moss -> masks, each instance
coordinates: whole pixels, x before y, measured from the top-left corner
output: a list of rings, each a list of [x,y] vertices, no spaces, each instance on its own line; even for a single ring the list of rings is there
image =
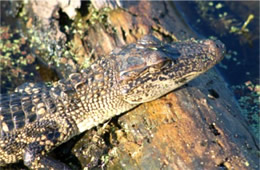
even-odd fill
[[[259,131],[260,127],[259,122],[260,117],[259,113],[260,107],[259,109],[260,103],[259,98],[260,94],[260,90],[259,85],[252,83],[254,82],[249,81],[244,84],[245,85],[241,85],[233,86],[232,88],[235,93],[240,95],[237,95],[239,104],[241,106],[242,112],[242,113],[246,119],[249,124],[250,129],[259,140],[260,140],[260,133]]]

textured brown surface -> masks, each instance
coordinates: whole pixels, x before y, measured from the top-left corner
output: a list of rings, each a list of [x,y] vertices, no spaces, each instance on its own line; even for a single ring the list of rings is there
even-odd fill
[[[253,138],[246,128],[246,124],[241,117],[239,107],[234,99],[232,94],[221,77],[214,70],[190,82],[187,88],[182,88],[155,101],[144,104],[119,118],[119,124],[123,128],[115,132],[118,142],[110,151],[111,155],[115,156],[109,164],[109,169],[117,168],[130,169],[157,169],[161,168],[170,169],[216,169],[220,168],[237,169],[258,169],[257,156],[258,149]],[[196,36],[179,18],[172,3],[170,2],[122,2],[122,6],[127,10],[119,10],[111,11],[108,15],[108,19],[111,26],[117,30],[117,34],[113,35],[114,38],[108,42],[100,41],[96,40],[102,46],[112,48],[110,45],[123,40],[127,43],[132,41],[144,34],[151,32],[168,40],[173,40],[168,33],[172,33],[179,39],[183,39]],[[111,38],[112,35],[101,29],[102,34],[95,32],[95,34],[90,33],[89,37],[102,37],[103,41],[107,37]]]
[[[255,145],[251,136],[244,127],[231,113],[240,113],[236,108],[237,106],[224,98],[230,98],[229,94],[225,94],[223,88],[217,89],[219,83],[225,83],[212,71],[191,82],[188,87],[183,88],[165,96],[158,100],[141,105],[136,109],[119,118],[120,125],[125,128],[126,136],[125,140],[120,139],[118,147],[121,153],[118,161],[120,162],[121,157],[128,157],[127,152],[141,169],[152,168],[157,169],[161,168],[182,169],[216,169],[224,166],[230,169],[247,169],[256,168],[257,157],[253,156],[254,149],[250,147]],[[207,89],[215,89],[220,97],[217,99],[209,99]],[[232,108],[229,112],[227,108]],[[209,85],[208,83],[213,80]]]
[[[252,137],[247,130],[245,122],[241,118],[239,108],[234,99],[231,93],[220,76],[213,69],[212,71],[198,78],[190,83],[185,87],[177,90],[165,96],[158,100],[144,104],[112,121],[112,123],[106,126],[109,131],[105,137],[107,147],[101,142],[100,146],[95,144],[94,155],[96,159],[108,154],[108,169],[157,169],[161,168],[166,169],[216,169],[220,168],[235,169],[258,169],[258,158],[257,153],[259,150]],[[182,40],[188,37],[197,37],[185,24],[176,12],[172,2],[127,2],[123,1],[119,4],[125,9],[116,9],[108,12],[105,24],[101,22],[96,23],[90,27],[83,40],[91,50],[86,52],[95,51],[95,55],[106,55],[117,46],[135,41],[147,33],[152,33],[162,38],[167,41],[178,39]],[[81,166],[84,167],[88,165],[84,159],[84,148],[80,146],[89,146],[100,141],[93,137],[91,143],[82,143],[87,138],[84,136],[77,144],[73,151],[77,157],[81,158]],[[89,131],[86,135],[94,135]],[[102,132],[102,127],[97,129]],[[61,148],[57,148],[63,150],[67,147]]]

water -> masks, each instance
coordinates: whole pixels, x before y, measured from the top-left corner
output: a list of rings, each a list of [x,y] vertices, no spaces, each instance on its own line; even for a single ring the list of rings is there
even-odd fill
[[[207,2],[196,2],[192,1],[190,2],[175,2],[175,4],[182,14],[186,21],[197,33],[207,37],[220,39],[226,46],[227,50],[227,54],[224,59],[217,67],[234,93],[242,109],[242,113],[248,122],[251,132],[259,139],[259,118],[260,114],[259,109],[260,104],[259,99],[260,92],[259,73],[259,2],[247,2],[249,1],[241,2],[221,2],[217,1]]]

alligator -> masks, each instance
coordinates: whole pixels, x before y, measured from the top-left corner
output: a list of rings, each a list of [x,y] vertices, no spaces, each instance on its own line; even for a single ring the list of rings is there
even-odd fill
[[[68,78],[60,80],[50,85],[42,83],[26,83],[18,87],[14,93],[10,94],[1,94],[0,100],[0,167],[23,160],[24,164],[31,169],[70,169],[67,165],[51,158],[48,153],[58,146],[83,132],[107,121],[113,117],[123,113],[133,108],[142,103],[154,100],[183,85],[211,68],[224,58],[225,48],[224,44],[217,40],[215,41],[207,39],[201,40],[190,39],[183,41],[168,43],[164,43],[153,36],[146,36],[135,43],[114,49],[107,57],[101,57],[92,64],[89,68],[85,69],[78,73],[72,73]]]

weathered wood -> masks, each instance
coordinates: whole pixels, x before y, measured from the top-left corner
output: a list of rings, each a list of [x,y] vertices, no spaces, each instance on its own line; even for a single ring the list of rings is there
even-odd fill
[[[213,68],[211,71],[201,76],[190,83],[186,87],[175,91],[155,101],[143,104],[131,111],[125,114],[118,119],[119,125],[123,128],[114,132],[118,143],[109,151],[109,155],[113,157],[108,164],[108,169],[120,168],[125,169],[214,169],[222,168],[233,169],[258,169],[258,157],[257,155],[258,149],[254,139],[248,131],[245,123],[240,114],[239,107],[234,99],[232,94],[219,74]],[[86,38],[91,45],[99,44],[99,48],[95,51],[101,54],[106,53],[119,45],[132,42],[146,34],[152,33],[163,39],[175,40],[170,35],[171,32],[179,40],[197,36],[182,21],[176,12],[172,2],[127,2],[121,1],[122,9],[116,9],[109,12],[107,20],[111,27],[117,31],[112,34],[102,25],[95,25],[90,30]]]
[[[221,168],[234,169],[258,169],[258,157],[259,149],[250,133],[248,132],[246,122],[241,118],[239,107],[234,99],[233,95],[227,87],[224,81],[214,68],[212,70],[194,80],[184,87],[177,90],[157,100],[143,104],[117,118],[107,125],[103,127],[98,128],[97,132],[94,130],[87,132],[76,145],[73,151],[80,161],[82,168],[86,166],[94,167],[98,164],[98,159],[103,158],[102,162],[106,165],[108,169],[217,169]],[[116,47],[133,42],[147,34],[153,34],[162,40],[170,42],[170,41],[181,40],[197,36],[183,21],[175,9],[173,2],[142,2],[120,1],[114,2],[106,1],[103,5],[101,1],[92,1],[98,12],[102,11],[101,7],[112,7],[113,9],[104,13],[105,19],[90,25],[83,39],[78,38],[78,34],[74,34],[75,42],[84,42],[86,45],[80,44],[87,56],[104,56]],[[70,73],[62,67],[57,69],[61,75],[66,75]],[[73,60],[73,66],[82,64],[79,61]],[[91,147],[93,148],[93,154],[85,150]],[[92,156],[94,156],[94,161],[85,160]],[[90,20],[92,16],[87,16],[85,22]],[[57,149],[64,150],[66,145]],[[104,139],[95,136],[105,136]],[[66,64],[70,65],[69,58]],[[54,25],[59,23],[54,20]],[[96,165],[90,165],[89,162],[93,163]],[[58,37],[51,37],[55,40]],[[49,17],[54,17],[52,13]],[[120,8],[116,7],[120,4]]]

